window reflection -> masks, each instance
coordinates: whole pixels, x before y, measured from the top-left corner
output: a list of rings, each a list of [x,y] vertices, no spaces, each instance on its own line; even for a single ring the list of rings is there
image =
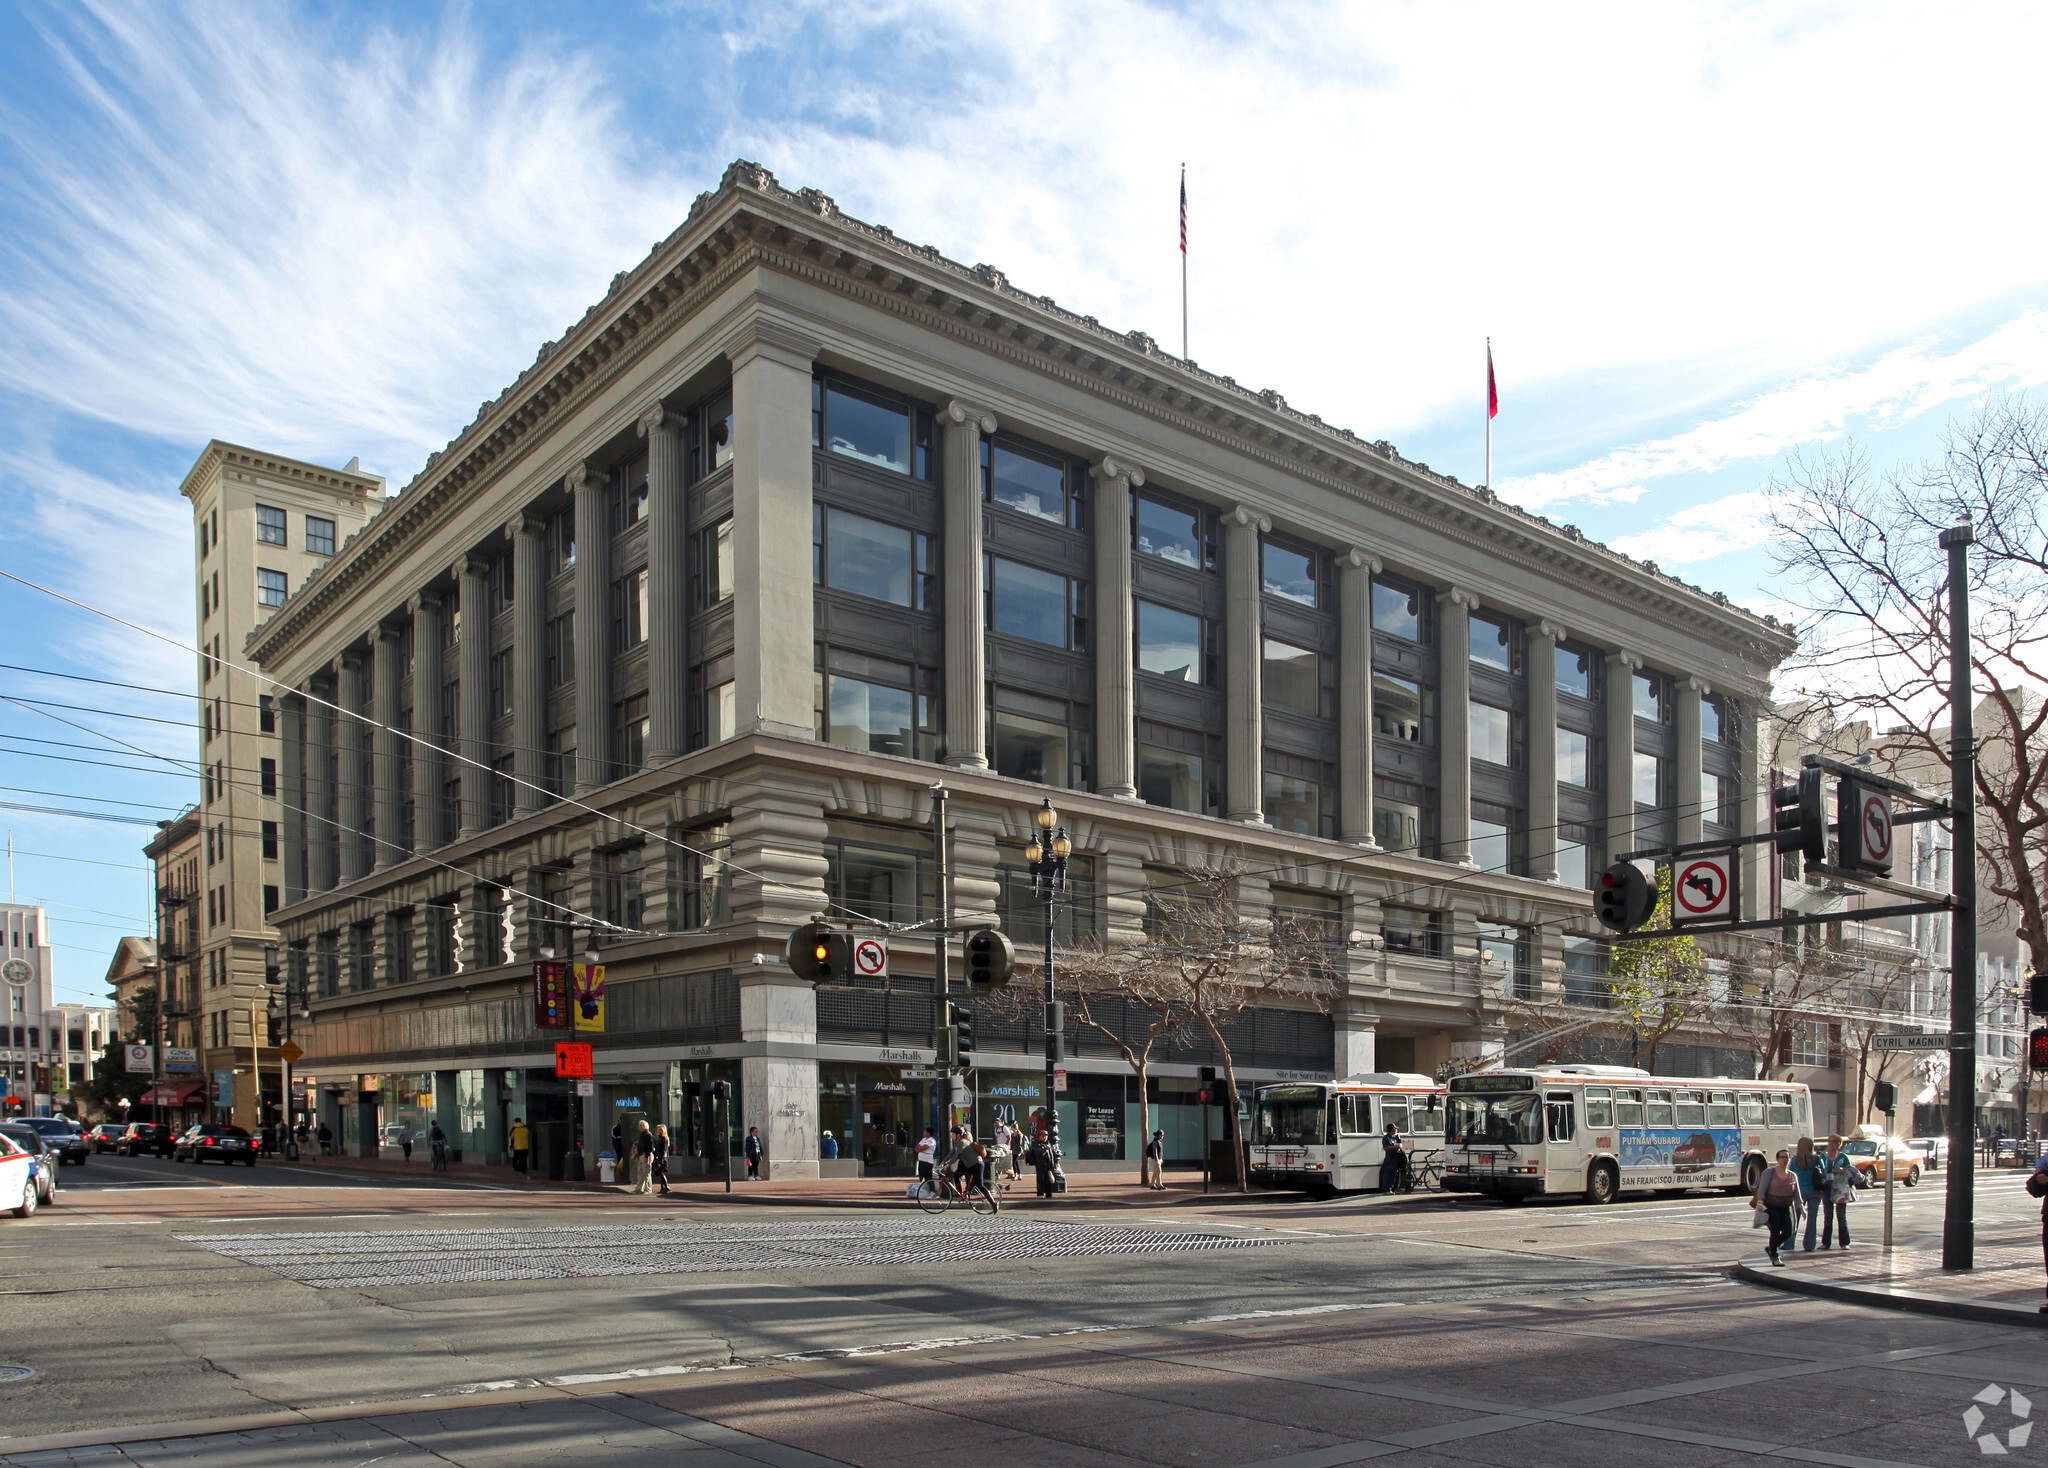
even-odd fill
[[[1590,653],[1574,651],[1560,645],[1554,651],[1555,684],[1558,690],[1589,700],[1593,697],[1593,659]]]
[[[832,452],[907,474],[911,466],[911,421],[907,406],[864,393],[835,383],[825,388],[825,444]]]
[[[1424,610],[1422,592],[1379,579],[1373,583],[1372,614],[1374,630],[1418,642],[1423,641]]]
[[[1663,695],[1662,680],[1654,675],[1639,672],[1633,675],[1633,713],[1638,718],[1661,722],[1663,714]]]
[[[836,674],[820,676],[821,686],[819,738],[842,748],[919,758],[930,757],[929,699],[905,691]]]
[[[814,577],[828,587],[903,606],[924,607],[929,576],[929,537],[835,508],[818,506],[814,514]]]
[[[1592,777],[1591,737],[1585,733],[1559,728],[1556,732],[1556,750],[1557,778],[1560,782],[1588,789],[1593,788]]]
[[[1511,672],[1520,672],[1520,651],[1518,630],[1495,618],[1478,614],[1471,614],[1468,621],[1471,661]]]
[[[1312,651],[1269,638],[1263,641],[1262,697],[1268,704],[1312,715],[1324,714],[1320,655]]]
[[[1263,589],[1266,594],[1287,599],[1311,607],[1318,605],[1318,587],[1315,575],[1314,557],[1270,542],[1262,545],[1262,573]]]
[[[1656,755],[1638,751],[1634,753],[1633,774],[1633,799],[1636,804],[1654,806],[1660,804],[1663,761]]]
[[[1066,468],[1064,463],[1038,457],[996,443],[987,449],[987,496],[994,503],[1039,519],[1064,524],[1067,520]]]
[[[1138,642],[1137,666],[1143,670],[1176,680],[1199,683],[1203,681],[1203,631],[1201,619],[1197,616],[1140,599],[1137,604]]]
[[[1277,830],[1312,835],[1326,836],[1334,834],[1334,792],[1322,783],[1269,771],[1263,777],[1263,812],[1267,823]]]
[[[1434,690],[1425,688],[1417,682],[1376,671],[1373,676],[1373,712],[1375,733],[1380,736],[1415,743],[1434,743]]]
[[[1216,763],[1199,756],[1141,743],[1137,748],[1139,799],[1156,806],[1198,813],[1215,813],[1221,805],[1219,774]]]
[[[1519,765],[1519,751],[1515,726],[1517,721],[1507,710],[1472,702],[1469,707],[1470,757],[1474,760],[1512,767]]]
[[[1136,498],[1136,526],[1137,548],[1140,552],[1177,564],[1198,569],[1207,569],[1208,564],[1202,539],[1199,515],[1141,495]]]
[[[992,630],[1063,648],[1069,645],[1069,611],[1070,583],[1065,576],[994,556],[987,557],[988,625]]]
[[[993,768],[998,774],[1057,787],[1073,787],[1077,762],[1072,744],[1077,737],[1064,725],[997,710],[990,717]]]

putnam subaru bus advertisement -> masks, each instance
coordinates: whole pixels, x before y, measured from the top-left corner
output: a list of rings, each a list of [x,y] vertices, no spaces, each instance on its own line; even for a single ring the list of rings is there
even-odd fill
[[[1622,1127],[1619,1136],[1620,1164],[1625,1168],[1656,1168],[1681,1173],[1737,1164],[1742,1157],[1740,1131],[1736,1128],[1700,1128]]]

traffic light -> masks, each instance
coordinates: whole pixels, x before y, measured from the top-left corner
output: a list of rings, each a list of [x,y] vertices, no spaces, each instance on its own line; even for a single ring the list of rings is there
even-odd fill
[[[1893,865],[1893,819],[1891,798],[1885,790],[1865,782],[1844,778],[1837,781],[1838,858],[1840,866],[1888,877]]]
[[[2048,1027],[2037,1027],[2030,1032],[2028,1043],[2028,1056],[2030,1069],[2037,1071],[2048,1070]]]
[[[1205,1106],[1217,1103],[1220,1098],[1219,1092],[1217,1067],[1212,1066],[1200,1066],[1198,1070],[1200,1104]]]
[[[1816,767],[1799,770],[1796,781],[1777,785],[1772,794],[1773,822],[1777,849],[1782,852],[1797,849],[1809,860],[1825,862],[1827,827],[1825,809],[1824,772]]]
[[[974,1015],[971,1009],[949,1001],[946,1005],[946,1029],[950,1038],[953,1063],[963,1065],[970,1063],[968,1058],[975,1050]]]
[[[1873,1105],[1878,1112],[1889,1115],[1897,1111],[1897,1088],[1895,1084],[1887,1081],[1879,1081],[1874,1084],[1873,1097]]]
[[[786,946],[786,962],[796,975],[818,985],[847,982],[852,972],[852,941],[850,935],[827,924],[814,923],[798,927],[790,936]]]
[[[1611,866],[1602,873],[1596,888],[1595,915],[1602,926],[1624,933],[1634,930],[1648,921],[1656,906],[1656,890],[1637,866],[1624,862]]]
[[[713,1080],[710,1084],[710,1096],[717,1101],[724,1101],[729,1099],[731,1094],[731,1085],[727,1080]]]
[[[967,974],[970,985],[979,988],[998,988],[1008,983],[1015,968],[1015,949],[1008,937],[992,927],[973,931],[966,940]]]
[[[2029,975],[2027,986],[2028,1002],[2028,1012],[2037,1015],[2048,1015],[2048,974],[2036,971]]]

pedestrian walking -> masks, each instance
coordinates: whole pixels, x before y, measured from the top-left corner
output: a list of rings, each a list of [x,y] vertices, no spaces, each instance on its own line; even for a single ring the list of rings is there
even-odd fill
[[[637,1132],[633,1140],[633,1150],[637,1181],[634,1189],[637,1193],[648,1194],[652,1192],[652,1164],[654,1152],[654,1135],[649,1123],[644,1118],[639,1121]]]
[[[1406,1155],[1399,1132],[1393,1121],[1389,1120],[1385,1125],[1381,1138],[1383,1151],[1379,1179],[1379,1189],[1383,1194],[1399,1190],[1406,1164]]]
[[[934,1180],[938,1143],[934,1128],[928,1125],[916,1145],[915,1152],[917,1176],[921,1183]]]
[[[671,1192],[667,1169],[667,1161],[670,1145],[668,1130],[665,1123],[656,1125],[653,1131],[649,1161],[650,1174],[658,1184],[658,1194],[665,1196]]]
[[[333,1135],[330,1126],[323,1120],[318,1127],[317,1135],[321,1156],[332,1156]]]
[[[1752,1207],[1765,1213],[1768,1230],[1766,1252],[1772,1266],[1783,1267],[1785,1262],[1780,1256],[1781,1249],[1789,1247],[1794,1237],[1796,1213],[1801,1201],[1800,1181],[1791,1168],[1791,1152],[1782,1148],[1776,1155],[1775,1165],[1765,1172],[1751,1201]]]
[[[744,1153],[747,1169],[747,1180],[761,1180],[764,1145],[758,1135],[758,1127],[750,1127],[744,1143]]]
[[[1163,1161],[1164,1139],[1163,1128],[1154,1131],[1146,1143],[1144,1153],[1144,1177],[1146,1186],[1154,1190],[1163,1190]]]
[[[1810,1137],[1801,1136],[1797,1141],[1791,1167],[1799,1182],[1802,1206],[1805,1216],[1803,1246],[1804,1252],[1814,1252],[1816,1245],[1816,1234],[1825,1191],[1826,1166]]]
[[[449,1149],[446,1136],[437,1119],[431,1124],[429,1133],[431,1166],[434,1171],[443,1172],[447,1170],[449,1159]]]
[[[1822,1163],[1824,1171],[1821,1198],[1823,1213],[1820,1250],[1830,1250],[1839,1234],[1839,1247],[1845,1251],[1851,1246],[1847,1209],[1855,1200],[1859,1175],[1853,1161],[1847,1154],[1845,1144],[1839,1136],[1830,1135]]]
[[[530,1132],[522,1118],[515,1118],[508,1137],[512,1158],[512,1166],[516,1172],[523,1174],[527,1173],[530,1148]]]
[[[398,1132],[398,1139],[403,1155],[403,1159],[406,1163],[410,1162],[413,1146],[413,1134],[409,1127],[401,1126]]]

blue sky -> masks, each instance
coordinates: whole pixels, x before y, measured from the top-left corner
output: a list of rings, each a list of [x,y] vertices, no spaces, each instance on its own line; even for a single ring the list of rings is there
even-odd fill
[[[2033,393],[2048,375],[2048,285],[2033,103],[2048,13],[2028,6],[1335,4],[842,4],[0,6],[0,509],[10,530],[4,568],[180,641],[190,639],[189,522],[175,487],[210,436],[369,469],[402,484],[742,155],[959,260],[997,264],[1021,287],[1178,348],[1177,173],[1189,169],[1192,357],[1472,483],[1482,478],[1483,343],[1491,335],[1502,389],[1493,476],[1503,495],[1760,610],[1774,608],[1764,495],[1790,456],[1857,447],[1882,469],[1936,453],[1945,424],[1988,393]],[[189,700],[1,670],[0,694],[83,705],[106,713],[0,708],[0,800],[156,819],[191,800],[185,777],[107,768],[141,761],[50,713],[173,757],[193,754]],[[117,935],[148,930],[141,827],[0,809],[15,844],[14,892],[50,903],[63,995],[94,998]],[[177,690],[191,685],[188,655],[92,614],[0,582],[8,664]]]

